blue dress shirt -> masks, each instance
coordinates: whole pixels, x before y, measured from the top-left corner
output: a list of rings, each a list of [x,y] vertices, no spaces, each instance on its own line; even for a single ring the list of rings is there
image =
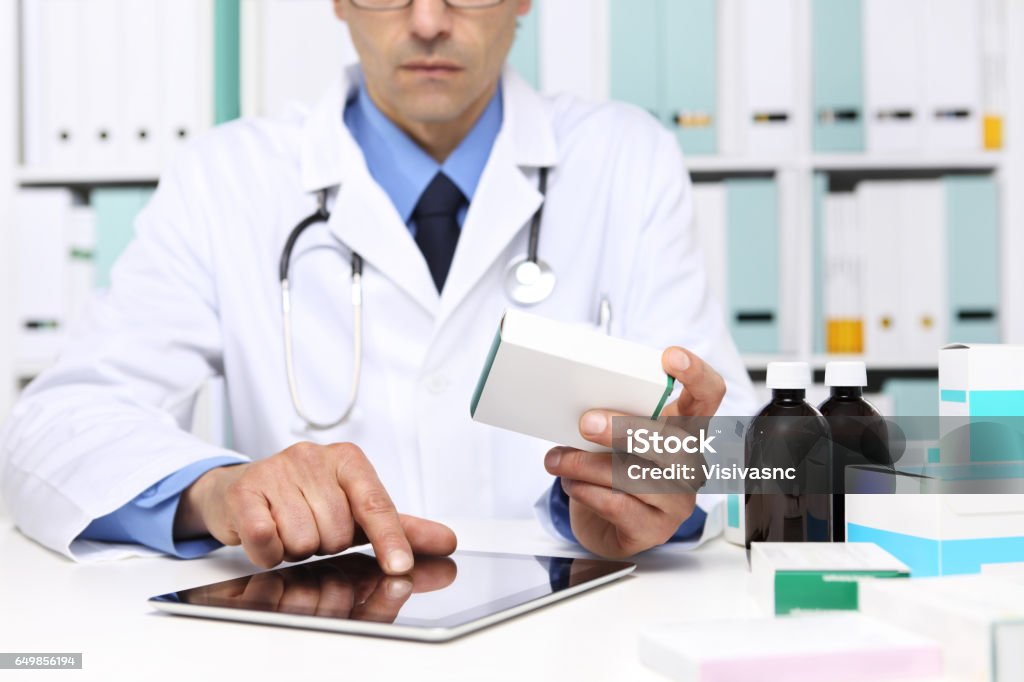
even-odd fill
[[[388,195],[402,220],[407,224],[414,238],[416,227],[411,218],[420,197],[438,172],[443,172],[459,189],[467,199],[467,205],[472,200],[502,124],[503,116],[503,101],[500,87],[469,133],[444,162],[439,164],[379,110],[361,86],[355,92],[344,112],[344,122],[363,152],[370,174]],[[462,208],[457,217],[459,224],[463,224],[469,206]]]
[[[369,172],[390,198],[399,215],[414,237],[416,228],[412,215],[421,195],[438,172],[444,172],[471,203],[503,121],[503,101],[500,87],[470,132],[443,163],[438,163],[379,110],[360,81],[344,111],[344,122],[364,154]],[[194,463],[165,478],[117,510],[92,522],[81,534],[82,539],[140,544],[182,558],[198,558],[221,545],[212,538],[176,542],[173,536],[173,523],[182,492],[203,474],[214,468],[238,462],[222,458],[213,458]],[[549,509],[555,528],[564,536],[575,541],[569,522],[568,499],[557,479],[549,494]],[[673,539],[692,539],[702,532],[706,515],[699,508],[690,519],[680,527]],[[469,206],[459,210],[458,221],[462,226]]]

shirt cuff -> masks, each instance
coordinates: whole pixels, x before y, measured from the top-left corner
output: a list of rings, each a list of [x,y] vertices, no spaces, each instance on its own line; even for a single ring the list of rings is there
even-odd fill
[[[548,494],[547,504],[550,524],[559,535],[578,544],[577,540],[572,530],[569,511],[569,498],[562,487],[560,478],[556,478]],[[702,536],[708,516],[707,512],[698,506],[687,520],[683,522],[668,542],[693,542]]]
[[[80,535],[79,539],[99,541],[140,544],[179,558],[188,559],[200,557],[223,545],[212,537],[175,541],[173,534],[174,521],[182,493],[196,480],[211,469],[241,463],[236,459],[225,457],[216,457],[199,461],[183,468],[158,482],[115,511],[94,520]]]

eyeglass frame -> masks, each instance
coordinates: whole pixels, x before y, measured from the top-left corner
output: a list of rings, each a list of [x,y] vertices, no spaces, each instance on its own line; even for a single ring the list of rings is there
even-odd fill
[[[458,3],[467,1],[465,0],[443,0],[447,8],[464,10],[488,9],[503,4],[504,0],[489,0],[483,4],[475,4],[463,5]],[[402,10],[407,9],[412,6],[413,0],[404,0],[404,4],[398,4],[394,6],[371,6],[360,4],[367,0],[350,0],[353,7],[361,10],[377,12]]]

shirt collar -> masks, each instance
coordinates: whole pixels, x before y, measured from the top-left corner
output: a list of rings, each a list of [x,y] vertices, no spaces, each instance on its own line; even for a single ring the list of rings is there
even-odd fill
[[[459,188],[468,201],[472,201],[495,140],[502,126],[503,114],[502,87],[498,88],[482,114],[468,134],[443,163],[439,164],[420,147],[404,132],[381,112],[368,94],[360,76],[359,87],[354,89],[344,113],[344,121],[363,153],[370,173],[387,194],[404,222],[408,223],[422,194],[438,172],[444,172]]]

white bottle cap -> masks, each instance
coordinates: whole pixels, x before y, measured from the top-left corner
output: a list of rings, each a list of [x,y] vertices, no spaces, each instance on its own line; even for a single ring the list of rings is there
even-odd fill
[[[804,362],[772,362],[767,365],[766,384],[768,389],[806,389],[810,387],[812,380],[810,365]]]
[[[825,385],[829,387],[863,387],[867,386],[866,364],[861,361],[836,361],[827,363],[825,373]]]

